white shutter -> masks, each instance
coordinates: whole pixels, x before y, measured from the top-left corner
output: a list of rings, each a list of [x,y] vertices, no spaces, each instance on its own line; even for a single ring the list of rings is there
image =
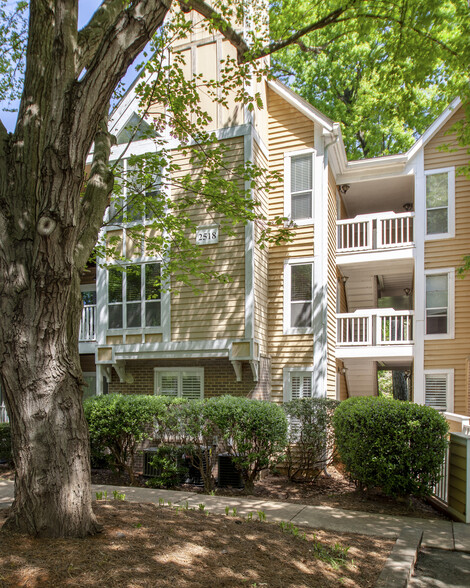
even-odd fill
[[[188,399],[200,399],[202,395],[201,392],[201,376],[199,375],[188,374],[182,373],[182,397]]]
[[[444,411],[447,410],[447,378],[446,374],[427,374],[425,377],[425,402],[426,406],[430,406],[438,410]]]
[[[310,374],[307,376],[303,376],[302,379],[302,397],[304,398],[308,398],[312,397],[312,377]]]
[[[162,395],[173,397],[178,397],[178,375],[169,373],[159,373],[160,378],[159,393]]]

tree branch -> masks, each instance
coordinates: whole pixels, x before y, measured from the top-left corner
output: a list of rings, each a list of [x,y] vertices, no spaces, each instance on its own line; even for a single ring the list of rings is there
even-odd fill
[[[128,4],[127,0],[104,0],[92,17],[88,24],[79,31],[78,36],[77,59],[76,67],[77,77],[81,74],[82,70],[88,66],[92,59],[102,40],[103,35],[109,26],[116,21],[122,11]]]
[[[105,210],[108,205],[114,182],[114,177],[108,165],[112,142],[112,137],[107,129],[107,116],[100,122],[100,127],[95,137],[94,152],[90,176],[80,207],[80,230],[75,253],[76,266],[80,269],[84,267],[90,256],[97,239],[102,223]]]

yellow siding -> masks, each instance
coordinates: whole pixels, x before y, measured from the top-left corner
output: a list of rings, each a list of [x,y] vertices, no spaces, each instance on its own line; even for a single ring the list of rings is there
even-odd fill
[[[214,270],[228,274],[232,280],[229,284],[212,280],[208,285],[201,280],[193,280],[194,286],[202,292],[196,295],[192,288],[172,280],[171,313],[171,340],[178,341],[195,339],[244,338],[245,311],[245,225],[239,225],[234,228],[234,235],[228,236],[219,229],[219,243],[203,246],[204,254]],[[207,213],[203,205],[194,205],[191,209],[191,218],[198,224],[220,223],[222,216],[214,213]],[[225,142],[231,147],[226,160],[233,166],[243,163],[244,156],[243,137]],[[199,171],[191,168],[187,160],[181,153],[175,153],[172,161],[181,166],[180,175],[190,172],[194,175]],[[172,192],[172,197],[177,198],[181,194],[176,188]]]
[[[255,222],[255,229],[254,270],[254,309],[255,327],[254,336],[260,343],[260,353],[264,355],[268,353],[268,248],[261,249],[257,243],[259,239],[262,229],[262,222]],[[262,169],[268,169],[268,160],[255,141],[253,147],[254,163]],[[257,211],[265,217],[268,217],[268,203],[267,194],[263,191],[257,191],[256,198],[260,205]]]
[[[337,216],[336,193],[336,183],[331,170],[329,170],[328,185],[328,257],[327,272],[328,276],[327,287],[327,396],[331,398],[336,398],[336,375],[337,371],[336,352],[336,311],[337,285],[338,281],[336,263],[336,222]]]
[[[445,134],[455,122],[464,118],[464,112],[461,108],[428,144],[424,151],[424,165],[426,170],[456,166],[455,203],[455,223],[456,231],[455,238],[425,242],[425,270],[452,267],[457,268],[461,266],[463,256],[470,254],[470,179],[457,173],[457,167],[468,164],[469,156],[466,149],[458,146],[454,134]],[[443,340],[425,341],[424,356],[424,369],[454,368],[454,413],[469,414],[469,389],[466,368],[466,359],[470,353],[470,299],[469,295],[470,283],[470,275],[464,279],[456,278],[455,283],[455,338],[451,340]],[[442,152],[437,149],[440,144],[449,144],[457,149],[452,152]]]
[[[283,368],[287,366],[306,367],[313,365],[313,335],[283,335],[283,272],[285,259],[295,257],[313,257],[313,226],[298,228],[292,244],[269,248],[269,352],[272,358],[272,400],[282,403],[283,393]],[[268,93],[269,167],[270,172],[277,172],[283,176],[284,172],[284,153],[291,151],[314,148],[314,126],[312,122],[269,89]],[[284,216],[284,182],[278,182],[272,187],[270,195],[270,217]]]

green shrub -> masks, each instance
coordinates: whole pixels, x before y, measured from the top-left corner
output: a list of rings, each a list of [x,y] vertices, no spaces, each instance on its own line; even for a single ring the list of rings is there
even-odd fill
[[[287,448],[284,462],[287,468],[287,474],[290,480],[297,481],[310,481],[316,478],[322,470],[333,461],[334,453],[334,436],[332,426],[332,417],[339,402],[325,398],[304,398],[293,400],[284,404],[283,408],[290,423]]]
[[[221,432],[216,421],[212,400],[191,400],[184,402],[174,403],[169,409],[163,424],[165,428],[167,437],[180,445],[192,449],[187,453],[193,466],[199,470],[204,486],[205,492],[211,492],[216,484],[213,473],[218,454],[222,450],[218,445],[218,440],[221,436]]]
[[[230,396],[225,396],[211,399],[207,402],[211,407],[213,418],[221,432],[227,450],[232,456],[233,462],[242,474],[247,492],[253,492],[255,478],[259,472],[269,466],[271,460],[279,455],[285,449],[287,441],[287,418],[282,408],[274,403]]]
[[[0,423],[0,460],[12,461],[11,436],[11,428],[9,423]]]
[[[120,471],[127,471],[132,483],[135,481],[134,468],[135,455],[138,444],[144,440],[153,437],[154,417],[167,409],[170,399],[160,396],[129,395],[111,394],[89,398],[84,403],[85,416],[88,423],[92,455],[102,455],[105,449],[109,451],[109,462]]]
[[[153,454],[150,464],[157,472],[146,484],[151,487],[158,488],[172,488],[184,482],[188,474],[189,468],[185,458],[188,453],[188,448],[171,445],[165,445],[158,448]]]
[[[443,416],[433,408],[407,402],[375,397],[359,397],[349,399],[341,403],[336,410],[333,419],[337,448],[342,461],[352,478],[363,487],[380,487],[386,495],[397,496],[415,495],[420,496],[430,495],[434,484],[439,480],[440,470],[447,444],[448,426]]]

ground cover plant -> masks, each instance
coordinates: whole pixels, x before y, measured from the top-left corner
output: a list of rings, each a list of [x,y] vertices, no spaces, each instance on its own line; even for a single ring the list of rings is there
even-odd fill
[[[80,540],[41,540],[13,534],[1,537],[0,564],[0,582],[3,587],[31,586],[42,588],[54,586],[120,588],[124,586],[155,588],[200,588],[209,586],[216,588],[231,588],[268,586],[272,588],[328,588],[340,585],[352,587],[373,587],[394,541],[358,535],[330,533],[301,528],[298,533],[294,528],[281,529],[279,525],[259,521],[257,515],[249,521],[231,513],[227,516],[208,515],[206,509],[189,509],[133,503],[112,499],[95,502],[94,507],[99,522],[105,526],[103,532],[96,536]],[[0,526],[5,517],[5,511],[0,511]]]
[[[336,441],[340,457],[350,476],[362,487],[371,488],[378,487],[388,496],[425,496],[431,494],[433,485],[439,480],[441,467],[447,445],[448,426],[444,418],[439,412],[432,408],[412,403],[377,397],[356,397],[342,402],[336,410],[333,419]]]

